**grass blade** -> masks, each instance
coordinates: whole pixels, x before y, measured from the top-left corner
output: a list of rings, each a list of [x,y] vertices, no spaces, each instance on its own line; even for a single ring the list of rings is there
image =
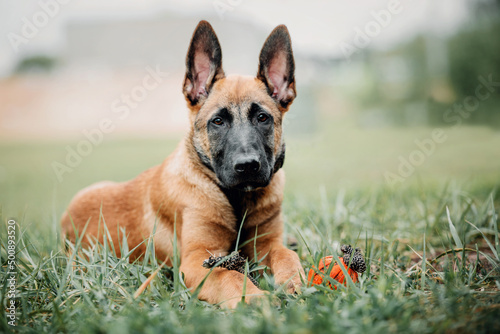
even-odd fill
[[[449,224],[450,231],[454,240],[455,244],[456,244],[457,248],[463,248],[463,245],[460,239],[457,231],[451,219],[449,209],[450,208],[446,207],[447,216]]]

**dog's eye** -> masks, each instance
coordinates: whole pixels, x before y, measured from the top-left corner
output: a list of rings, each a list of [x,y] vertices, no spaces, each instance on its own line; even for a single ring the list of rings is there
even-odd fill
[[[223,122],[222,118],[218,117],[217,117],[211,121],[216,125],[222,125],[223,123]]]
[[[266,114],[262,113],[258,115],[257,120],[260,122],[264,122],[269,118]]]

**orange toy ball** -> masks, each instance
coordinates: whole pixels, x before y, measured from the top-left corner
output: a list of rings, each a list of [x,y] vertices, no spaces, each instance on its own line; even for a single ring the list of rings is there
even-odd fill
[[[328,271],[330,265],[333,259],[333,256],[326,256],[321,259],[319,263],[318,268],[311,268],[308,274],[308,282],[311,282],[311,285],[321,285],[324,279],[325,271]],[[343,271],[341,269],[338,263],[335,263],[331,269],[330,273],[330,277],[334,279],[342,284],[346,285],[346,282]],[[344,266],[354,283],[358,282],[358,274],[354,269],[348,268],[342,257],[339,257],[339,262]],[[327,280],[329,288],[336,289],[336,285],[332,287],[332,284]]]

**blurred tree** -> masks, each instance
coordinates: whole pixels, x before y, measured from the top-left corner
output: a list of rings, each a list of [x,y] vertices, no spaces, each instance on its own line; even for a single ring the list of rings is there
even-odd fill
[[[29,57],[23,59],[18,63],[14,72],[17,73],[40,72],[47,72],[52,70],[55,66],[57,62],[54,58],[48,56],[42,55],[33,56]]]
[[[457,95],[457,102],[468,96],[473,96],[477,87],[480,83],[478,76],[486,77],[492,75],[494,81],[500,83],[500,0],[482,0],[471,3],[473,13],[471,19],[467,25],[450,39],[448,44],[449,48],[450,82]],[[481,104],[478,110],[465,120],[472,123],[481,123],[495,125],[500,125],[500,109],[500,89],[497,88],[489,98]]]
[[[367,69],[367,80],[371,82],[358,98],[361,112],[359,118],[385,119],[387,123],[397,125],[451,125],[461,123],[500,126],[500,86],[486,100],[481,101],[477,108],[466,117],[454,114],[452,119],[461,118],[457,121],[450,121],[450,117],[445,116],[454,105],[463,103],[468,96],[474,96],[476,89],[481,83],[478,77],[488,78],[491,74],[493,82],[500,82],[500,0],[476,0],[469,3],[470,14],[467,23],[453,35],[445,39],[425,33],[405,43],[398,45],[390,50],[380,52],[365,50],[365,62]]]
[[[450,80],[457,93],[463,96],[473,94],[474,90],[478,84],[477,77],[481,75],[485,76],[492,73],[494,77],[500,76],[500,21],[488,27],[484,27],[461,31],[449,41],[450,71]]]

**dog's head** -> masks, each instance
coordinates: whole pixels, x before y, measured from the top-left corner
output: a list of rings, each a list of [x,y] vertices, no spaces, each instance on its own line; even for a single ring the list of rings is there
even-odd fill
[[[285,149],[282,134],[282,121],[284,114],[289,108],[296,95],[294,73],[294,61],[289,33],[283,24],[273,30],[265,42],[260,54],[257,77],[225,76],[222,66],[222,56],[220,44],[214,31],[208,22],[202,20],[196,28],[191,41],[186,60],[187,69],[184,82],[183,91],[191,112],[191,137],[198,156],[204,165],[215,173],[218,184],[224,188],[248,191],[267,186],[275,172],[282,167]]]

